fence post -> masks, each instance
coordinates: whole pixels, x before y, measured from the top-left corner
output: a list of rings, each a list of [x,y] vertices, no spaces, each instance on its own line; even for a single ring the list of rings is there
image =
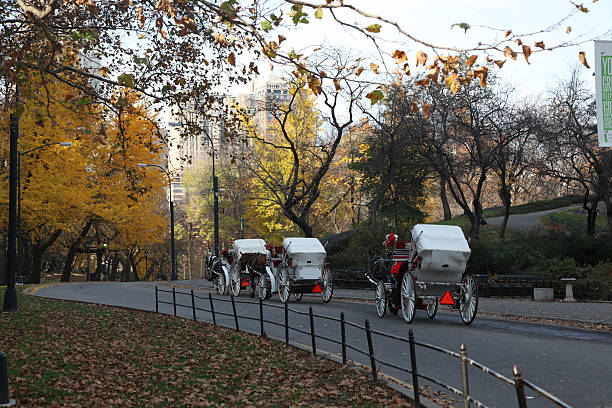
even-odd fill
[[[374,354],[372,341],[370,327],[369,322],[366,318],[365,323],[365,327],[368,344],[369,354],[371,365],[372,372],[372,376],[374,381],[377,381],[377,377],[376,364]]]
[[[314,318],[312,308],[313,307],[309,306],[309,314],[311,334],[312,353],[315,355],[317,354],[316,349],[316,340],[315,335]]]
[[[409,344],[411,363],[411,367],[413,388],[415,405],[415,408],[420,408],[420,398],[418,382],[418,378],[416,362],[416,357],[414,335],[413,330],[409,328]]]
[[[172,289],[173,297],[173,304],[174,314],[175,318],[177,316],[176,301],[176,295],[175,288],[173,285]]]
[[[346,365],[346,359],[347,361],[346,354],[346,347],[345,326],[345,321],[344,314],[342,311],[340,315],[341,331],[341,337],[342,357],[342,361],[343,365]]]
[[[211,311],[213,323],[213,325],[216,325],[216,320],[214,308],[213,301],[211,293],[209,293],[209,299]]]
[[[155,289],[155,313],[159,313],[158,310],[158,287],[156,284]]]
[[[289,335],[288,316],[288,304],[286,303],[284,303],[284,318],[285,338],[285,345],[288,346],[289,344]]]
[[[514,380],[518,403],[518,408],[527,408],[523,379],[518,368],[515,364],[513,370]]]
[[[231,301],[233,310],[233,314],[235,322],[235,328],[238,332],[239,330],[239,326],[238,319],[236,311],[235,300],[233,294],[231,297]]]
[[[470,408],[469,391],[468,375],[467,356],[467,350],[465,344],[461,344],[460,348],[461,364],[462,380],[463,392],[464,408]]]
[[[6,354],[0,352],[0,405],[5,406],[11,406],[15,404],[15,401],[10,399],[8,377],[8,367],[7,358]]]
[[[196,315],[195,303],[194,292],[192,288],[191,293],[192,311],[193,316],[193,320],[195,321],[197,320]]]
[[[264,336],[265,332],[264,331],[263,312],[263,302],[261,296],[259,299],[259,310],[260,330],[260,336]]]

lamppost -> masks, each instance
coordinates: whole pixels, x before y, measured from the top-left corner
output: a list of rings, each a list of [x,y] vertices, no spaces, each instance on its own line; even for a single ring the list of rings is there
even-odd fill
[[[18,152],[17,173],[17,195],[18,193],[17,201],[18,205],[17,224],[17,233],[18,237],[17,246],[17,254],[18,274],[17,279],[18,283],[23,284],[22,251],[21,209],[21,158],[23,156],[45,147],[56,145],[68,147],[72,146],[72,142],[57,142],[55,143],[48,143],[26,151],[24,152]]]
[[[212,156],[212,171],[213,183],[214,205],[214,253],[217,258],[219,257],[219,205],[218,200],[219,194],[218,179],[215,172],[215,152],[213,138],[207,133],[206,135],[209,140],[211,144]]]
[[[172,193],[171,177],[170,172],[161,166],[156,164],[138,163],[138,166],[143,168],[148,167],[154,167],[160,170],[166,174],[168,178],[169,184],[168,186],[169,190],[170,215],[171,231],[171,280],[177,280],[175,254],[174,229],[174,209],[171,191]]]

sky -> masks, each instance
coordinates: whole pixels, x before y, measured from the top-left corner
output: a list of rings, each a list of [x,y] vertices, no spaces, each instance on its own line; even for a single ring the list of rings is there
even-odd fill
[[[489,43],[503,37],[506,30],[512,29],[514,34],[521,34],[522,41],[536,50],[533,44],[543,40],[547,47],[569,41],[586,41],[602,35],[602,39],[612,40],[612,0],[586,1],[579,3],[590,9],[589,13],[580,13],[571,2],[566,0],[465,0],[461,1],[439,0],[418,1],[414,0],[346,0],[344,4],[351,4],[363,10],[397,22],[403,29],[416,37],[437,45],[462,47],[475,46],[478,42]],[[515,85],[518,96],[539,95],[555,85],[560,79],[567,78],[572,67],[579,64],[578,53],[584,51],[592,69],[581,68],[582,77],[593,84],[593,40],[576,46],[535,53],[530,58],[531,64],[527,64],[521,54],[516,61],[509,60],[500,72],[503,80]],[[372,43],[356,32],[342,28],[332,20],[329,12],[325,12],[322,20],[311,18],[309,24],[284,32],[288,40],[282,44],[284,50],[307,50],[321,44],[339,46],[348,49],[356,56],[377,56]],[[389,26],[383,26],[380,35],[381,43],[389,55],[396,49],[406,50],[408,61],[414,71],[415,54],[418,49],[432,56],[433,52],[425,46],[418,45],[397,34],[397,30]],[[376,22],[354,14],[346,15],[347,21],[363,27]],[[573,10],[573,15],[551,32],[528,35],[553,25],[568,16]],[[472,27],[466,33],[460,28],[450,28],[454,23],[468,23]],[[265,75],[270,72],[269,63],[260,63],[260,72]],[[505,59],[498,53],[490,55],[496,59]],[[392,59],[388,58],[390,68],[394,68]],[[567,26],[571,26],[571,32],[566,34]],[[518,51],[520,47],[514,45],[514,50]]]

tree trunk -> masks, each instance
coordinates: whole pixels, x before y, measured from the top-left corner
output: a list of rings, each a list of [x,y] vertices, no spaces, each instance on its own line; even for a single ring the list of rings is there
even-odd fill
[[[110,280],[114,282],[117,278],[117,271],[119,263],[119,259],[117,255],[115,254],[113,254],[111,264]]]
[[[612,237],[612,199],[608,199],[606,202],[607,217],[608,231],[609,236]]]
[[[82,241],[88,233],[90,228],[92,224],[92,220],[89,220],[81,231],[76,239],[70,247],[65,259],[64,267],[62,273],[61,278],[61,282],[69,282],[71,277],[72,267],[74,260]]]
[[[41,283],[42,257],[44,253],[60,236],[62,231],[58,229],[53,232],[50,236],[48,240],[42,241],[38,243],[32,247],[33,254],[32,265],[32,272],[30,278],[30,283],[34,283],[37,284]]]
[[[452,215],[450,207],[448,200],[446,189],[447,179],[445,178],[441,178],[440,181],[440,198],[442,203],[443,213],[443,219],[446,220],[450,220],[452,217]]]
[[[501,199],[504,206],[504,214],[501,226],[500,237],[502,240],[505,239],[505,234],[510,213],[511,205],[511,193],[506,184],[505,180],[501,180],[501,187],[499,193]]]
[[[589,198],[589,191],[587,190],[584,197],[583,203],[582,205],[587,214],[587,235],[591,236],[595,235],[596,225],[597,209],[599,201],[599,197],[594,198]]]
[[[99,281],[101,280],[103,264],[103,255],[104,251],[102,250],[98,250],[94,253],[96,253],[96,268],[93,276],[90,276],[90,280],[95,281]]]

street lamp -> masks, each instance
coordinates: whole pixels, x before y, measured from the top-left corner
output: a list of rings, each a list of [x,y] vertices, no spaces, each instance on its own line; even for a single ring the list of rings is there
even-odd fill
[[[48,143],[26,151],[24,152],[18,152],[17,175],[17,188],[18,196],[17,201],[18,205],[17,224],[17,230],[18,240],[17,253],[18,275],[17,279],[18,283],[23,284],[22,247],[21,212],[21,157],[28,154],[45,147],[56,145],[68,147],[72,146],[72,142],[57,142],[55,143]]]
[[[137,163],[140,168],[150,167],[154,167],[160,170],[165,173],[168,177],[169,185],[169,195],[170,211],[171,233],[171,280],[177,280],[175,254],[174,229],[174,209],[171,191],[172,193],[171,177],[170,172],[161,166],[156,164]]]
[[[217,258],[219,258],[219,205],[218,200],[219,194],[218,179],[215,172],[215,152],[213,139],[207,132],[206,135],[209,140],[211,144],[212,156],[212,171],[213,183],[214,205],[214,253]]]

